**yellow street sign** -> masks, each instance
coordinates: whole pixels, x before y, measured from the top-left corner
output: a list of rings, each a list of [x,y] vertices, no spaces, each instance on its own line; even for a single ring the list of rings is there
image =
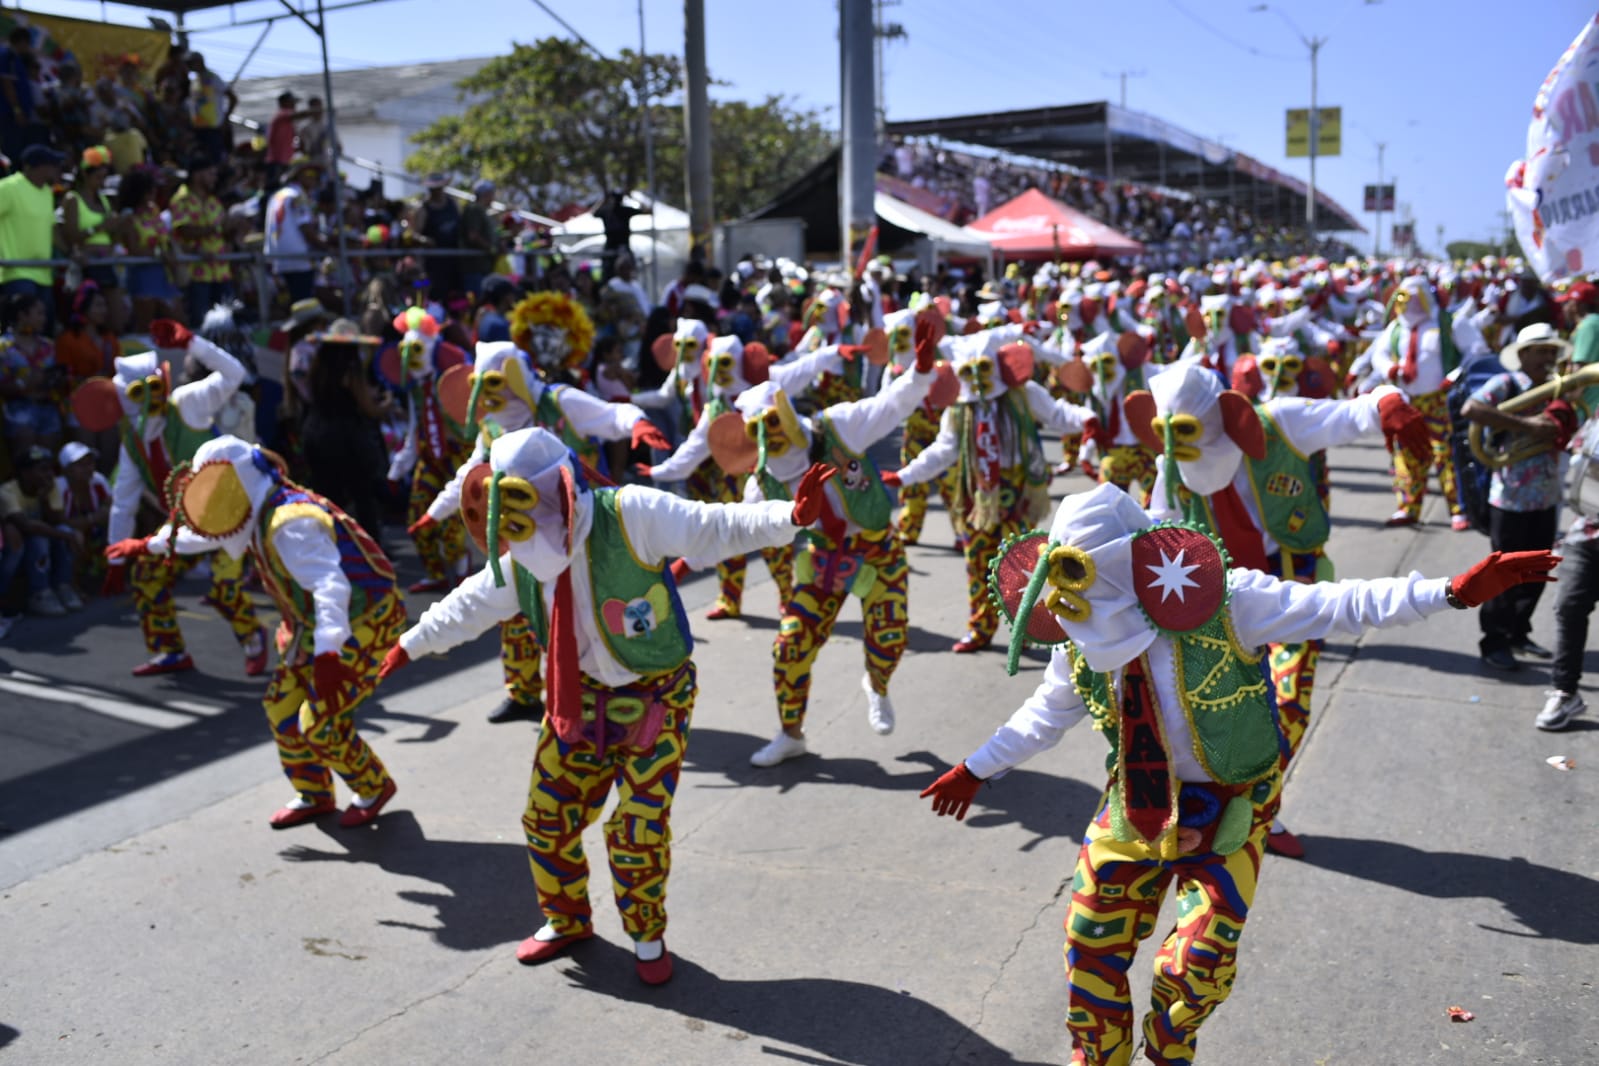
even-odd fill
[[[1286,155],[1291,158],[1309,156],[1311,114],[1309,109],[1289,109],[1286,114]],[[1316,154],[1320,156],[1336,156],[1341,154],[1341,107],[1318,107],[1319,117]]]

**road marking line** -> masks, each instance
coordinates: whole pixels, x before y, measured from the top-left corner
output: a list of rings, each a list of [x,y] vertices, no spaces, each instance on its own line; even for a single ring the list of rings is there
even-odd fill
[[[174,729],[193,723],[195,716],[211,717],[222,712],[224,707],[185,701],[167,701],[161,706],[133,702],[105,695],[78,686],[62,685],[41,677],[19,671],[0,674],[0,691],[47,701],[66,703],[129,723],[157,729]]]

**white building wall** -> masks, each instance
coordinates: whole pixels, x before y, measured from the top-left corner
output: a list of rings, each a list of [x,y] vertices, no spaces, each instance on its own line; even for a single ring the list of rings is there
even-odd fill
[[[404,131],[393,122],[379,120],[352,123],[338,128],[338,135],[347,156],[366,159],[378,164],[391,174],[403,171],[404,162],[411,150]],[[346,161],[343,165],[349,184],[357,188],[364,188],[378,175],[372,170]],[[384,195],[391,199],[405,199],[418,187],[414,184],[390,176],[384,179]]]

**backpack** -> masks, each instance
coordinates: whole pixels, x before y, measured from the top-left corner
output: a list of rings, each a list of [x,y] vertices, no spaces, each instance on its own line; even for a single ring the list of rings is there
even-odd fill
[[[1449,390],[1446,401],[1450,422],[1449,448],[1455,469],[1458,501],[1473,529],[1485,535],[1489,533],[1489,500],[1492,470],[1482,463],[1471,450],[1469,441],[1470,421],[1462,417],[1461,410],[1472,394],[1493,377],[1506,371],[1496,356],[1489,355],[1475,360],[1463,367]]]

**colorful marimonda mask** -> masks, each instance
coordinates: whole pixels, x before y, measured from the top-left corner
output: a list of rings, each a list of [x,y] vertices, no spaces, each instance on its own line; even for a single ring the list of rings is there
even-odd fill
[[[709,333],[705,323],[696,319],[678,318],[672,340],[673,350],[676,357],[675,364],[678,369],[680,379],[692,380],[697,377],[701,368],[701,357],[705,354],[709,340]]]
[[[148,352],[132,356],[117,358],[114,363],[115,373],[113,380],[124,415],[130,418],[144,419],[147,424],[160,425],[152,421],[166,416],[171,391],[169,371],[156,352]]]
[[[171,486],[175,515],[184,527],[206,539],[214,541],[233,558],[242,557],[250,543],[261,507],[282,478],[282,460],[268,451],[231,436],[221,436],[201,444],[192,461],[174,471]]]
[[[536,376],[527,362],[527,356],[511,342],[478,343],[473,369],[470,376],[472,398],[469,402],[469,418],[476,421],[490,420],[503,432],[522,428],[531,422],[536,404],[532,383]]]
[[[892,312],[884,316],[884,329],[888,337],[890,358],[897,366],[908,367],[914,358],[914,342],[915,312],[907,309]]]
[[[1265,438],[1260,419],[1246,395],[1224,388],[1216,373],[1197,363],[1176,364],[1150,380],[1148,389],[1132,393],[1124,401],[1129,425],[1146,446],[1166,457],[1167,492],[1175,492],[1174,474],[1189,491],[1205,497],[1229,486],[1246,454],[1257,459],[1265,456]]]
[[[1393,315],[1413,326],[1419,325],[1433,317],[1433,301],[1427,279],[1417,276],[1409,276],[1403,279],[1393,297]]]
[[[393,328],[401,334],[398,349],[402,381],[424,380],[434,373],[433,354],[439,340],[440,324],[423,308],[413,307],[401,312],[393,321]]]
[[[768,381],[744,391],[735,403],[744,423],[745,435],[757,445],[757,469],[766,461],[773,461],[792,454],[803,459],[809,452],[810,438],[785,392],[773,382]]]
[[[491,445],[489,462],[476,465],[468,473],[462,484],[461,511],[464,523],[477,546],[487,554],[498,583],[507,581],[500,558],[508,552],[513,560],[540,581],[551,581],[568,567],[592,520],[592,496],[570,453],[557,436],[535,426],[505,434]]]

